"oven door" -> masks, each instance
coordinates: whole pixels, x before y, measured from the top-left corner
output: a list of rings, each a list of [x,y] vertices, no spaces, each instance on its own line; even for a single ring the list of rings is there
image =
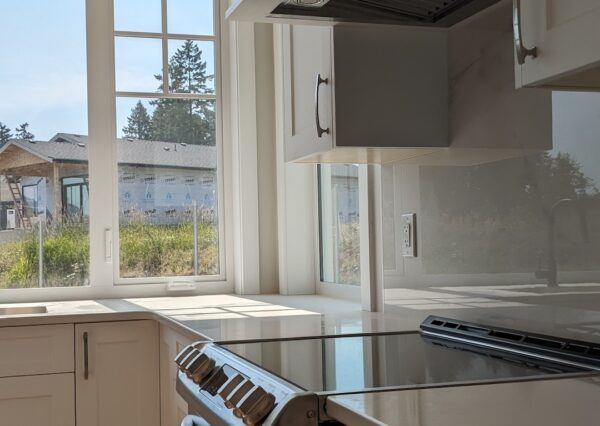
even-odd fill
[[[183,420],[181,424],[181,426],[210,426],[208,422],[197,416],[191,415],[187,415]]]

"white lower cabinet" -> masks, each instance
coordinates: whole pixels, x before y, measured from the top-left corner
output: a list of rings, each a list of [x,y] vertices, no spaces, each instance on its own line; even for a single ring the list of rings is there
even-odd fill
[[[75,405],[74,376],[72,372],[62,374],[55,374],[0,378],[0,426],[31,426],[35,425],[54,426],[75,426]]]
[[[74,372],[73,359],[73,324],[61,324],[57,325],[34,326],[12,327],[0,327],[0,377],[8,377],[70,372]]]
[[[159,367],[159,327],[155,320],[77,324],[75,328],[76,419],[78,426],[160,426]]]
[[[162,426],[180,425],[182,420],[187,414],[187,403],[177,393],[175,388],[177,375],[177,368],[174,362],[176,355],[186,346],[192,342],[191,340],[168,327],[160,326],[160,350],[161,398],[161,422]]]

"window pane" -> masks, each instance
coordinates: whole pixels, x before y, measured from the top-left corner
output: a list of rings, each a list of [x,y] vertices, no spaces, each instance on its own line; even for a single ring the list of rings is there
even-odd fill
[[[25,25],[22,19],[4,19],[0,29],[0,40],[3,40],[0,58],[0,182],[0,288],[79,286],[88,284],[89,258],[89,233],[87,219],[80,215],[70,216],[63,197],[62,178],[87,175],[87,134],[86,31],[85,0],[63,0],[57,3],[45,0],[7,0],[2,2],[3,17],[27,17]],[[39,261],[40,247],[42,254],[42,266]],[[39,247],[40,228],[42,243]]]
[[[157,92],[162,90],[162,43],[161,39],[125,37],[115,37],[115,65],[116,91],[144,92]]]
[[[215,141],[215,106],[213,101],[159,99],[141,100],[126,98],[117,98],[119,177],[120,269],[123,278],[174,276],[213,275],[219,273],[219,250],[217,156],[217,149]]]
[[[214,34],[213,23],[213,0],[168,0],[167,7],[168,33],[174,34],[209,35]]]
[[[359,226],[358,165],[319,165],[319,205],[320,229],[321,281],[342,284],[360,284],[360,249]]]
[[[175,93],[214,93],[214,78],[215,74],[214,69],[214,42],[206,41],[178,40],[169,40],[169,70],[170,92]]]
[[[114,0],[114,24],[115,30],[142,32],[161,32],[162,28],[161,15],[161,0]]]

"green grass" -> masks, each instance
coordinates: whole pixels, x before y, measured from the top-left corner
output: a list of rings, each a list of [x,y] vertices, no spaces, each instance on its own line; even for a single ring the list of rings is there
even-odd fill
[[[140,223],[136,223],[121,227],[120,237],[121,276],[126,278],[139,277],[168,276],[184,276],[193,275],[194,270],[193,259],[193,227],[191,223],[186,223],[174,225],[151,225]],[[219,273],[218,264],[218,229],[214,224],[201,222],[198,226],[199,273],[206,275]]]
[[[166,276],[188,276],[194,274],[193,255],[193,230],[191,222],[175,225],[152,225],[139,222],[121,226],[120,237],[121,277],[128,278]],[[62,223],[45,229],[43,246],[44,266],[44,287],[87,285],[89,274],[89,235],[87,226],[75,223]],[[38,234],[35,230],[25,233],[22,240],[0,243],[0,288],[25,288],[38,286]],[[198,229],[199,251],[199,274],[217,274],[219,270],[218,228],[215,224],[201,222]]]

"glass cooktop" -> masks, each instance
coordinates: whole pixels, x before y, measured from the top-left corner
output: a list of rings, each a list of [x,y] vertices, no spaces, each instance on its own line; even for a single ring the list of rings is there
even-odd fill
[[[469,346],[458,347],[454,344],[425,338],[417,333],[404,334],[338,337],[219,345],[308,391],[323,392],[347,392],[372,388],[409,386],[478,381],[493,381],[503,379],[516,379],[568,372],[556,366],[541,366],[518,359],[501,358],[498,353],[484,353],[479,349]]]

